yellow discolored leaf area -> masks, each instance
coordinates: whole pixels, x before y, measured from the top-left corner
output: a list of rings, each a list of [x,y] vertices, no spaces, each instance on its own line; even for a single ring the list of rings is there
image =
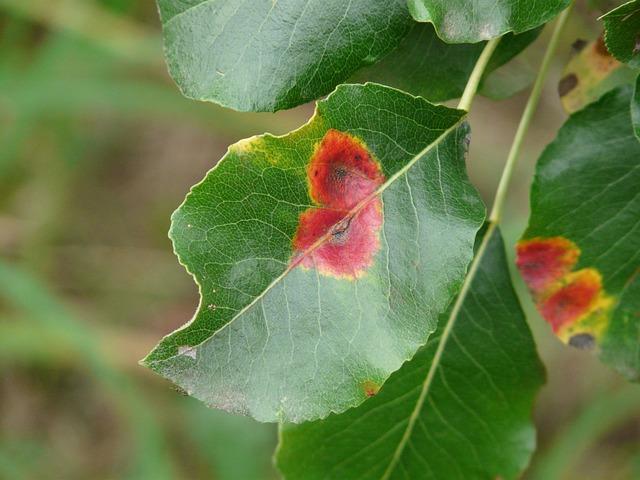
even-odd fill
[[[558,90],[564,110],[570,114],[579,110],[596,100],[603,94],[617,86],[630,82],[634,77],[633,71],[613,57],[606,48],[602,36],[598,39],[585,45],[570,61],[566,66],[558,86]]]

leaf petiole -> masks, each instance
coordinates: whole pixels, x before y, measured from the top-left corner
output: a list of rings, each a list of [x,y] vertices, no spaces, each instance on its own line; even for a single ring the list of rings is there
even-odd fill
[[[502,37],[497,37],[488,42],[481,53],[467,82],[464,91],[457,108],[468,112],[478,89],[479,85],[487,66]]]
[[[515,166],[517,162],[524,139],[538,106],[540,98],[548,73],[551,61],[556,51],[563,30],[574,6],[574,2],[571,2],[567,8],[560,14],[557,21],[551,38],[548,45],[530,95],[526,105],[513,141],[509,154],[507,158],[494,199],[492,210],[488,221],[493,224],[497,224],[501,219],[504,204]]]

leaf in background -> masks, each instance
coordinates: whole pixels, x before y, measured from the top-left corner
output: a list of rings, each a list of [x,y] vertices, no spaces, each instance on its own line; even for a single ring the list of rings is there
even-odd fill
[[[605,13],[619,6],[626,2],[623,0],[587,0],[587,4],[590,9],[597,10],[601,12],[601,13]]]
[[[319,104],[312,120],[300,129],[282,137],[267,135],[240,141],[190,194],[172,218],[171,236],[177,255],[200,286],[201,305],[193,321],[167,337],[144,361],[148,366],[211,406],[252,415],[258,420],[298,422],[318,418],[360,404],[423,345],[461,285],[471,258],[475,235],[484,218],[484,209],[474,187],[467,180],[464,159],[469,128],[462,124],[464,112],[436,105],[388,87],[371,84],[342,86]]]
[[[479,88],[479,93],[486,97],[496,101],[507,99],[529,87],[534,81],[536,74],[536,70],[530,65],[528,61],[522,57],[518,57],[497,69],[483,79]]]
[[[562,78],[558,86],[558,90],[564,110],[568,113],[576,112],[599,98],[605,93],[621,85],[628,84],[632,82],[636,74],[629,68],[615,59],[606,48],[603,38],[598,39],[585,45],[570,61],[564,69]]]
[[[631,87],[618,88],[569,118],[554,142],[549,145],[538,162],[531,195],[531,215],[528,228],[518,246],[517,264],[541,314],[561,339],[575,347],[600,351],[602,358],[630,378],[637,380],[640,374],[640,319],[638,315],[640,252],[640,144],[635,137],[630,120],[629,107]]]
[[[613,10],[602,17],[605,27],[605,41],[608,49],[614,57],[633,68],[640,68],[640,0],[633,0]]]
[[[448,44],[439,39],[432,24],[416,24],[412,30],[396,49],[379,62],[358,72],[355,76],[356,81],[374,81],[406,91],[412,94],[422,96],[433,102],[440,102],[460,97],[478,58],[484,47],[484,43],[457,45]],[[508,35],[501,40],[486,69],[485,80],[490,80],[494,71],[511,60],[533,42],[539,36],[540,28],[518,35]],[[495,91],[495,95],[514,93],[511,84],[508,89],[500,88]]]
[[[537,356],[535,346],[511,283],[500,233],[495,231],[491,239],[458,317],[444,316],[426,346],[385,383],[378,395],[357,408],[316,422],[283,426],[276,461],[285,478],[310,480],[323,478],[350,479],[475,479],[516,478],[526,465],[535,445],[535,434],[531,419],[533,399],[544,380],[544,370]]]
[[[640,142],[640,75],[636,80],[635,87],[631,103],[631,113],[632,121],[634,132]]]
[[[529,0],[475,0],[471,2],[467,0],[408,0],[409,9],[414,19],[420,22],[428,22],[433,23],[440,38],[449,43],[473,43],[498,37],[508,32],[521,33],[545,24],[570,4],[570,0],[541,0],[533,2]]]
[[[406,0],[392,0],[385,2],[326,0],[255,0],[251,2],[239,2],[235,0],[158,0],[163,26],[166,56],[171,75],[186,96],[194,99],[210,101],[242,111],[272,111],[290,108],[325,95],[359,68],[374,62],[393,49],[408,32],[413,23],[407,9]]]

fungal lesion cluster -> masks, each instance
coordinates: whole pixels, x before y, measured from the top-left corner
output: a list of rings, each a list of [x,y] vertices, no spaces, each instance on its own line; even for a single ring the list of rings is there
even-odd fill
[[[550,325],[557,336],[565,342],[577,348],[592,349],[596,347],[609,322],[609,314],[614,301],[604,290],[601,274],[595,268],[585,268],[574,270],[580,255],[580,250],[574,243],[563,237],[537,238],[520,241],[517,246],[517,266],[534,299],[538,310],[542,316]]]
[[[363,142],[352,135],[330,128],[316,146],[307,168],[307,178],[310,198],[316,206],[312,207],[301,213],[297,230],[293,242],[294,253],[292,262],[305,268],[316,268],[320,273],[340,278],[352,279],[361,277],[372,264],[375,255],[379,248],[379,231],[383,223],[382,202],[375,193],[385,180],[380,164],[376,161]]]

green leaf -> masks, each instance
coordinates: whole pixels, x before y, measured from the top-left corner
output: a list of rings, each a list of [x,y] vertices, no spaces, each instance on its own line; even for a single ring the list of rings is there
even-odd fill
[[[412,360],[391,376],[378,395],[357,408],[321,421],[281,427],[281,442],[275,460],[286,478],[311,480],[325,478],[348,479],[507,479],[516,478],[526,465],[535,445],[535,432],[530,418],[534,396],[544,380],[543,368],[537,356],[535,346],[510,280],[501,236],[497,230],[491,236],[474,280],[457,317],[441,319],[437,332]]]
[[[605,27],[605,39],[606,45],[611,54],[620,61],[627,64],[633,68],[640,68],[640,0],[633,0],[613,10],[602,17]]]
[[[601,12],[601,13],[605,13],[619,6],[624,3],[624,0],[588,0],[587,3],[588,7],[593,10],[597,10]]]
[[[435,103],[461,97],[472,70],[486,43],[458,45],[447,44],[438,38],[432,24],[417,24],[394,51],[379,62],[358,72],[354,78],[358,81],[373,81],[394,87],[425,98]],[[533,42],[539,36],[540,28],[518,35],[507,35],[499,44],[485,70],[485,80],[491,80],[491,73],[511,60]],[[513,93],[513,86],[509,86],[491,90],[494,95],[504,97]],[[527,87],[520,82],[519,87]]]
[[[273,111],[292,107],[317,98],[327,93],[361,67],[371,64],[393,49],[408,32],[413,24],[404,0],[392,0],[385,2],[326,0],[255,0],[251,2],[239,2],[235,0],[158,0],[163,26],[166,58],[171,74],[185,96],[195,99],[210,101],[242,111]]]
[[[527,0],[475,0],[471,3],[467,0],[408,0],[409,9],[414,19],[420,22],[428,22],[433,23],[440,38],[449,43],[473,43],[498,37],[508,32],[521,33],[539,26],[549,21],[570,4],[570,0],[541,0],[534,2]]]
[[[631,112],[632,122],[635,134],[640,142],[640,75],[636,80],[635,87],[631,103]]]
[[[640,258],[640,144],[634,135],[629,110],[631,87],[625,86],[612,91],[571,117],[561,129],[556,140],[549,145],[538,162],[531,198],[531,214],[529,226],[518,246],[518,265],[541,314],[560,338],[571,345],[600,352],[603,359],[632,379],[638,379],[640,372],[640,318],[637,314]]]
[[[610,54],[605,45],[602,37],[585,45],[570,61],[565,68],[558,89],[563,108],[568,113],[573,113],[583,108],[599,98],[605,93],[621,85],[628,84],[634,81],[636,73],[631,69],[617,60]]]
[[[165,338],[144,362],[150,367],[211,406],[248,414],[259,420],[298,422],[322,417],[358,405],[423,345],[460,287],[471,257],[475,235],[484,218],[484,207],[466,175],[464,160],[468,131],[462,111],[442,107],[379,84],[344,85],[318,104],[313,120],[300,129],[282,137],[267,135],[240,141],[190,194],[173,216],[170,235],[180,261],[197,280],[202,298],[198,312],[189,324]]]

